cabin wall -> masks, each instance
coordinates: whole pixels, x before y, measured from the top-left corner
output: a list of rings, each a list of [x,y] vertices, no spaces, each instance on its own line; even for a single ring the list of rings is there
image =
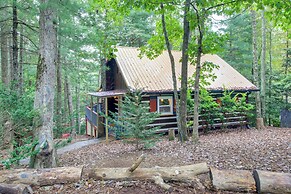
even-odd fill
[[[106,88],[107,92],[109,90],[123,89],[127,89],[127,87],[125,81],[117,64],[115,59],[111,59],[113,60],[108,61],[106,65],[107,66],[106,77]]]
[[[209,129],[224,128],[229,127],[245,126],[248,124],[246,115],[243,114],[239,115],[241,114],[234,115],[228,114],[224,120],[223,122],[220,118],[214,118],[211,123],[212,124],[208,123],[202,115],[199,116],[199,128],[200,130]],[[155,127],[159,126],[161,132],[168,131],[168,129],[177,129],[176,110],[176,103],[174,99],[173,97],[173,102],[172,104],[173,108],[173,114],[166,115],[162,115],[158,118],[156,119],[154,123],[153,123],[147,126],[149,127]],[[158,111],[158,97],[161,96],[173,96],[173,94],[157,94],[149,96],[149,104],[150,108],[149,110],[150,112],[154,112]],[[221,97],[222,97],[222,93],[212,93],[213,98],[217,103],[221,104],[220,96]],[[188,121],[193,120],[193,116],[192,115],[188,115]],[[233,95],[237,94],[238,93],[234,92]]]

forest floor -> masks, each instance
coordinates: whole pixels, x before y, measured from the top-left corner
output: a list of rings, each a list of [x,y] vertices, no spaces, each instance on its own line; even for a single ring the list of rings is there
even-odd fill
[[[161,140],[153,148],[146,150],[136,150],[134,145],[126,143],[120,140],[111,140],[107,145],[104,140],[97,144],[93,144],[76,150],[69,151],[60,155],[59,160],[60,166],[74,166],[85,165],[85,170],[91,167],[128,167],[142,154],[146,154],[146,159],[139,167],[170,166],[178,166],[204,162],[211,166],[221,169],[240,169],[251,170],[256,169],[280,172],[291,172],[291,129],[270,127],[264,130],[248,129],[231,129],[215,131],[200,136],[199,143],[195,145],[191,141],[181,144],[178,140],[168,141],[167,136],[161,137]],[[146,181],[135,181],[131,182],[125,181],[105,181],[83,180],[77,183],[62,185],[56,185],[48,187],[36,188],[36,193],[165,193],[162,189],[153,183]],[[187,183],[179,183],[175,182],[169,183],[176,189],[171,193],[218,193],[208,190],[210,180],[205,177],[203,184]],[[226,194],[232,192],[222,192]]]

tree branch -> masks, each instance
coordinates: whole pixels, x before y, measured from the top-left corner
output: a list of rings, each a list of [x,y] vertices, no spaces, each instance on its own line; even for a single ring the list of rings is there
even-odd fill
[[[33,26],[26,23],[21,20],[18,20],[18,23],[24,25],[33,31],[38,33],[38,30],[35,29],[39,29],[39,27]]]
[[[0,20],[0,24],[1,23],[11,20],[12,17],[10,17],[3,20]]]
[[[12,8],[12,6],[3,6],[5,7],[0,7],[0,10],[8,8]]]
[[[228,2],[215,5],[211,7],[205,9],[206,11],[210,11],[208,10],[215,8],[229,4],[236,2],[236,0],[235,0]]]
[[[39,49],[39,47],[27,36],[23,34],[21,35],[24,37],[32,43],[35,47],[35,48]]]
[[[195,11],[195,12],[197,19],[199,34],[201,38],[203,35],[201,27],[201,22],[200,24],[201,21],[198,9],[197,9],[193,3],[190,3],[190,4],[193,8]]]

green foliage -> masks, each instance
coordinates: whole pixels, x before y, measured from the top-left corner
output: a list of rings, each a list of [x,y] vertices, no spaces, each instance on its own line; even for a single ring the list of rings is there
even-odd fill
[[[7,160],[1,162],[8,168],[13,164],[17,164],[20,160],[30,156],[37,153],[35,150],[33,153],[32,148],[37,144],[37,140],[33,140],[33,120],[38,118],[38,114],[33,108],[34,97],[33,94],[34,94],[32,90],[25,91],[23,95],[18,95],[16,91],[13,91],[6,87],[0,86],[0,120],[1,142],[11,143],[12,142],[7,142],[10,136],[12,137],[13,150],[10,154],[10,158]],[[5,127],[5,123],[11,123],[9,128]],[[6,145],[2,145],[3,147]]]
[[[120,107],[121,111],[121,115],[118,115],[118,113],[111,113],[114,118],[110,119],[114,126],[113,128],[116,134],[117,135],[123,138],[130,139],[134,139],[135,144],[137,149],[140,149],[140,145],[142,145],[142,148],[147,148],[153,145],[156,140],[157,142],[157,136],[155,132],[157,128],[155,127],[147,127],[147,125],[153,122],[159,115],[158,113],[154,112],[149,112],[149,103],[142,101],[142,94],[141,90],[137,90],[129,93],[125,95]]]
[[[5,122],[9,122],[12,124],[11,129],[15,134],[16,138],[20,139],[20,140],[25,137],[32,136],[32,130],[33,118],[37,118],[38,114],[33,108],[34,97],[33,96],[33,91],[29,90],[24,93],[24,94],[20,96],[16,93],[18,92],[13,91],[6,87],[0,86],[0,126],[4,126]]]
[[[202,88],[200,91],[200,101],[199,114],[200,114],[202,119],[205,119],[207,127],[206,126],[206,131],[209,129],[211,129],[213,124],[214,124],[214,119],[218,117],[219,116],[218,111],[219,113],[219,104],[217,103],[206,89]]]
[[[33,140],[32,137],[27,137],[29,138],[24,138],[22,139],[23,143],[23,145],[19,146],[17,142],[15,140],[13,143],[15,147],[11,153],[10,151],[10,156],[8,159],[0,161],[5,167],[6,169],[10,169],[10,167],[14,164],[19,164],[19,161],[26,158],[33,156],[35,156],[39,151],[39,149],[35,149],[34,151],[34,147],[38,144],[38,141],[37,140]]]
[[[211,94],[204,88],[202,88],[199,95],[200,105],[199,110],[200,120],[203,120],[203,125],[207,125],[205,126],[204,133],[213,128],[213,124],[218,121],[222,122],[222,127],[225,127],[224,123],[226,122],[228,117],[235,116],[246,116],[249,120],[252,116],[252,113],[251,113],[254,108],[253,104],[247,103],[247,93],[238,93],[234,95],[234,91],[230,91],[224,90],[221,97],[218,97],[219,103],[215,100]],[[189,121],[188,125],[190,126],[194,123],[190,122]],[[242,122],[244,119],[244,117],[241,117]],[[193,108],[193,101],[191,101]],[[192,107],[188,106],[188,109]]]

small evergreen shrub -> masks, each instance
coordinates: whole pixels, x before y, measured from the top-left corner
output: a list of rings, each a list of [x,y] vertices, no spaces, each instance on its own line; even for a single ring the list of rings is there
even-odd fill
[[[157,140],[158,136],[155,132],[159,128],[155,127],[149,127],[147,126],[155,120],[159,115],[158,113],[149,111],[149,103],[142,101],[142,90],[136,90],[125,95],[119,108],[121,110],[121,114],[115,113],[111,112],[112,118],[109,119],[113,124],[113,129],[118,139],[119,138],[124,138],[128,140],[133,140],[136,146],[136,149],[148,148],[154,145]]]

